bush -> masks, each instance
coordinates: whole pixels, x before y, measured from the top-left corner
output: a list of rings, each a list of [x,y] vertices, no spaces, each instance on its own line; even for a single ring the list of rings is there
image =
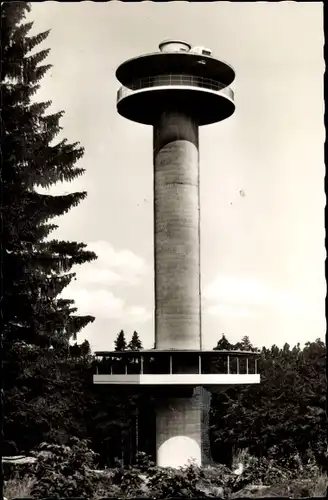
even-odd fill
[[[35,467],[35,477],[37,481],[32,490],[32,495],[37,498],[51,497],[55,498],[62,497],[86,497],[90,498],[93,494],[97,482],[99,478],[97,474],[91,470],[96,468],[97,454],[90,449],[87,441],[72,437],[69,441],[69,446],[42,443],[36,452],[32,454],[38,458]]]
[[[248,496],[252,497],[278,495],[294,498],[324,496],[328,485],[327,477],[311,457],[305,464],[296,456],[287,462],[284,468],[271,458],[257,458],[250,455],[247,449],[239,451],[233,459],[233,470],[219,464],[214,467],[199,467],[192,463],[187,467],[178,469],[157,467],[145,454],[138,454],[136,466],[123,468],[119,467],[102,471],[95,471],[98,457],[89,447],[88,442],[72,437],[69,446],[44,444],[33,454],[38,461],[30,467],[34,469],[29,476],[25,475],[11,479],[5,485],[5,495],[8,500],[19,497],[32,496],[36,498],[82,497],[96,500],[105,497],[128,498],[134,497],[155,498],[186,497],[216,497],[235,498]]]

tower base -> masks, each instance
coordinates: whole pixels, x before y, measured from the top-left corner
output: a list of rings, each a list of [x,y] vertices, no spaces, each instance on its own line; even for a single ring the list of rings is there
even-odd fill
[[[208,418],[210,403],[210,395],[205,389],[198,387],[194,389],[192,395],[185,394],[178,397],[162,398],[157,400],[156,411],[156,462],[159,467],[172,467],[174,468],[185,467],[192,463],[198,466],[210,464],[210,452],[208,428]]]

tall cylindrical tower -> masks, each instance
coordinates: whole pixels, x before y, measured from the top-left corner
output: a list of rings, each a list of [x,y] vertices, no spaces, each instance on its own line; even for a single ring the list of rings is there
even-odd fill
[[[153,126],[154,176],[154,245],[155,279],[155,353],[179,351],[200,353],[202,347],[201,336],[200,248],[199,163],[199,126],[219,122],[231,116],[234,111],[234,94],[228,87],[234,79],[234,71],[229,65],[213,57],[210,50],[202,47],[194,47],[180,40],[167,40],[159,45],[160,51],[131,59],[120,65],[116,72],[116,76],[123,86],[118,92],[117,109],[120,115],[128,119]],[[179,379],[173,378],[158,398],[156,430],[157,465],[185,465],[190,458],[200,464],[202,460],[202,402],[201,392],[195,390],[199,383],[172,386],[184,377],[201,372],[197,356],[190,356],[189,362],[181,361],[173,368]],[[170,375],[174,374],[170,366]]]
[[[200,256],[199,185],[198,123],[191,113],[177,107],[160,113],[154,125],[154,223],[155,277],[155,344],[157,349],[201,349],[200,297]]]

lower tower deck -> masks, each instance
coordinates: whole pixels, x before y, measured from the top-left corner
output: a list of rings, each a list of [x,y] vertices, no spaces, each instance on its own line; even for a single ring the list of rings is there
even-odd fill
[[[239,384],[252,384],[261,382],[257,364],[258,353],[243,351],[164,350],[152,349],[134,352],[128,351],[109,351],[96,352],[97,361],[94,383],[104,385],[134,387],[136,391],[145,391],[155,399],[156,437],[156,463],[160,466],[178,467],[188,465],[191,459],[198,465],[208,464],[210,460],[210,451],[208,427],[209,412],[211,401],[211,394]]]

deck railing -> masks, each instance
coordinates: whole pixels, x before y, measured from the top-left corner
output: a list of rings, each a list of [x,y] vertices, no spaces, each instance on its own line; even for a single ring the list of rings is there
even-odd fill
[[[246,353],[249,355],[217,353],[213,350],[213,355],[207,353],[206,355],[197,353],[185,355],[162,353],[154,355],[122,356],[114,355],[98,357],[95,366],[97,374],[118,375],[146,375],[154,374],[158,375],[163,374],[233,374],[258,374],[258,357],[251,353]]]
[[[132,81],[129,85],[123,86],[118,90],[117,97],[117,102],[123,98],[139,90],[148,89],[156,87],[183,86],[190,87],[196,87],[224,93],[229,98],[233,100],[234,98],[234,93],[229,87],[217,81],[207,78],[189,75],[168,74],[166,75],[152,76]]]

